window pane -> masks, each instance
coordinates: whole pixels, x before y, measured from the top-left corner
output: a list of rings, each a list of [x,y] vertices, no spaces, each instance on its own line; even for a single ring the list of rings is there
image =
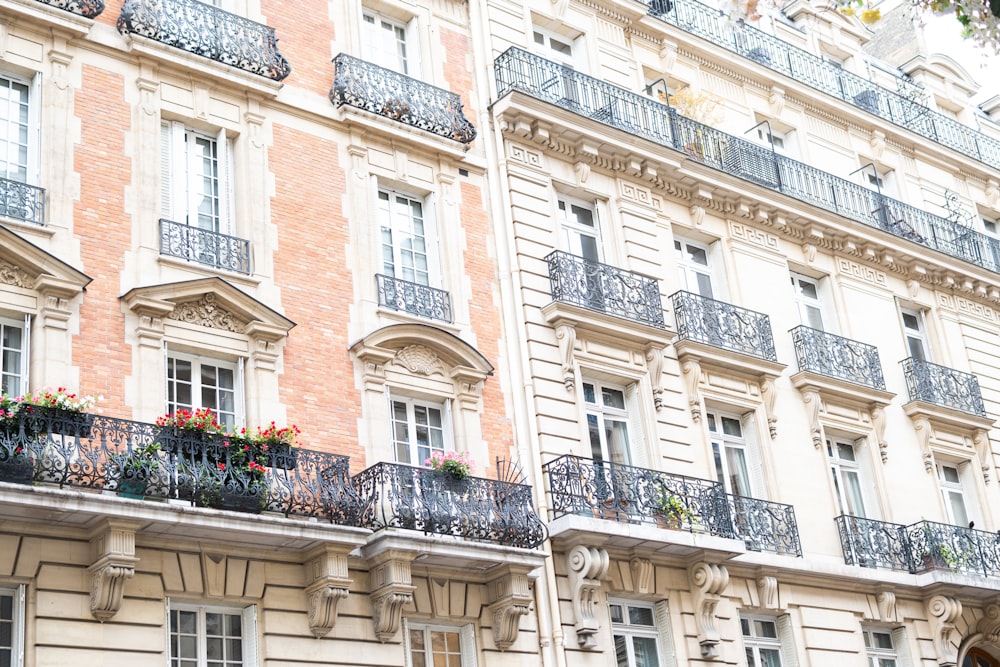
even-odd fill
[[[609,388],[602,388],[602,397],[603,405],[607,407],[623,410],[625,409],[625,405],[624,392]]]
[[[659,663],[655,639],[648,637],[633,637],[633,647],[635,655],[635,663],[636,667],[658,667]]]
[[[872,639],[873,637],[875,648],[893,650],[893,644],[891,634],[883,632],[872,632]]]
[[[628,660],[627,643],[626,637],[622,635],[614,635],[614,639],[616,663],[616,667],[630,667]]]
[[[628,608],[629,612],[629,622],[634,625],[643,625],[651,627],[655,625],[653,617],[653,609],[646,607],[630,607]]]
[[[767,649],[761,648],[760,651],[761,663],[761,667],[781,667],[780,652],[774,649]]]
[[[609,604],[609,610],[612,623],[622,623],[624,619],[622,605],[618,604]]]
[[[767,638],[777,638],[776,625],[773,621],[761,620],[755,620],[754,622],[755,636]]]

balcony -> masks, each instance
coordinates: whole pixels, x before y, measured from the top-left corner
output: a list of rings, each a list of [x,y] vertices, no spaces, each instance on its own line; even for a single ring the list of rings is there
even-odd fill
[[[898,92],[884,88],[863,77],[845,71],[834,63],[812,54],[740,21],[720,21],[718,10],[693,0],[640,0],[649,6],[650,15],[798,81],[833,96],[867,112],[941,144],[994,168],[1000,166],[1000,140],[989,137],[925,106],[917,101],[923,94],[921,89],[903,79],[897,79]]]
[[[767,361],[777,362],[771,327],[767,315],[684,291],[679,291],[671,296],[677,327],[679,339],[696,341],[707,345],[732,351]]]
[[[658,283],[655,279],[611,266],[588,260],[560,251],[554,251],[545,258],[548,264],[551,292],[554,300],[661,329],[666,328]]]
[[[432,469],[389,463],[379,463],[354,476],[353,485],[360,504],[358,525],[377,531],[388,528],[398,528],[489,542],[503,546],[533,549],[546,540],[546,529],[534,511],[531,487],[523,484],[473,477],[459,479]]]
[[[342,53],[334,57],[335,75],[329,97],[334,106],[348,105],[408,125],[463,144],[470,144],[476,138],[476,128],[463,114],[463,105],[458,94],[433,86],[399,73]]]
[[[175,257],[223,270],[249,275],[251,271],[250,248],[248,241],[216,232],[162,219],[160,219],[160,254]]]
[[[888,569],[913,573],[921,573],[939,570],[982,576],[1000,576],[1000,537],[995,533],[927,521],[921,521],[907,526],[858,517],[844,515],[835,518],[840,536],[845,563],[864,567]]]
[[[0,216],[40,226],[44,226],[44,214],[45,190],[22,182],[4,178],[0,178]]]
[[[82,413],[60,411],[33,414],[19,419],[16,424],[0,420],[0,480],[89,490],[133,498],[183,501],[189,504],[253,513],[268,512],[312,518],[343,525],[357,525],[357,500],[349,481],[348,457],[298,448],[289,453],[269,452],[267,469],[255,471],[237,462],[221,440],[179,440],[170,437],[169,430],[152,424]]]
[[[273,28],[225,11],[197,0],[126,0],[117,22],[119,32],[143,37],[275,81],[281,81],[291,73],[289,62],[278,52],[276,35]]]
[[[910,401],[928,403],[932,405],[952,409],[982,418],[987,418],[978,380],[976,376],[949,368],[913,358],[908,358],[900,362],[904,372]]]
[[[379,305],[410,314],[446,322],[452,322],[452,312],[449,292],[416,283],[383,275],[377,273],[376,277]]]
[[[881,391],[886,390],[878,352],[876,347],[807,327],[801,326],[791,330],[799,371],[809,372],[845,381]]]
[[[722,132],[679,115],[673,109],[650,98],[633,93],[513,47],[499,56],[494,64],[499,97],[515,92],[559,107],[586,118],[683,153],[690,161],[708,166],[905,240],[1000,274],[1000,242],[954,221],[920,210],[848,180],[774,153],[768,148]]]
[[[61,9],[88,18],[94,18],[101,14],[105,8],[104,0],[37,0],[42,4]]]
[[[747,549],[800,556],[801,550],[793,507],[768,501],[726,494],[721,483],[625,465],[571,456],[563,456],[546,464],[554,519],[575,515],[629,524],[646,524],[663,528],[745,541]]]

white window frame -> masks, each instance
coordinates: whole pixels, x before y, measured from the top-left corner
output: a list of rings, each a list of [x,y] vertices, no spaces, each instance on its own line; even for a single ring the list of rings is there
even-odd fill
[[[233,152],[225,128],[221,128],[214,135],[187,127],[183,122],[166,120],[161,123],[161,216],[170,221],[214,232],[231,235],[234,229]],[[195,147],[199,140],[209,142],[215,151],[217,193],[206,194],[202,191],[201,164],[203,156]],[[202,225],[199,216],[199,206],[205,198],[211,199],[215,209],[210,225]]]
[[[531,44],[533,52],[546,59],[580,71],[585,69],[576,54],[578,47],[579,39],[570,38],[551,30],[534,25],[532,27]],[[554,44],[567,47],[569,51],[568,55],[562,48],[557,48]]]
[[[451,407],[451,401],[447,399],[420,398],[389,391],[389,401],[390,435],[393,459],[399,463],[415,466],[424,466],[427,458],[435,451],[445,452],[454,451],[453,430]],[[417,438],[417,432],[422,428],[430,428],[429,424],[422,424],[417,422],[417,413],[419,409],[439,411],[441,424],[441,447],[435,447],[429,439],[426,446],[427,454],[422,456],[419,450],[423,447]],[[396,403],[405,406],[407,419],[405,428],[407,439],[404,443],[396,439]],[[400,460],[399,447],[405,444],[409,461]]]
[[[820,331],[827,331],[829,327],[827,320],[826,311],[824,307],[822,285],[820,280],[795,272],[790,272],[793,294],[793,299],[797,308],[801,324]],[[803,293],[802,284],[811,285],[815,291],[816,297],[812,298]],[[819,320],[818,327],[813,320],[810,309],[814,309]]]
[[[964,528],[968,526],[969,522],[979,519],[974,487],[972,488],[970,476],[967,471],[971,463],[966,461],[937,460],[934,465],[947,520],[952,525]],[[951,500],[956,495],[961,502],[965,517],[956,517]],[[945,468],[954,470],[957,481],[946,480]]]
[[[26,151],[26,159],[23,166],[24,172],[23,176],[11,173],[8,169],[0,172],[0,177],[27,184],[38,184],[40,180],[40,106],[37,101],[40,93],[39,76],[35,76],[28,78],[14,75],[8,72],[0,72],[0,80],[7,82],[8,87],[15,85],[27,87],[27,111],[28,117],[26,125],[27,138]],[[19,122],[16,127],[21,128]]]
[[[608,598],[608,605],[609,618],[613,643],[618,635],[624,637],[627,661],[627,667],[636,667],[635,651],[633,639],[638,637],[655,640],[657,656],[656,665],[662,665],[667,663],[667,655],[662,636],[666,629],[660,627],[661,617],[661,611],[656,604],[619,598]],[[629,622],[630,616],[628,612],[629,607],[649,610],[653,622],[650,626],[634,624]],[[611,615],[613,606],[621,606],[623,622],[615,622]],[[617,644],[615,643],[615,649],[617,653]]]
[[[419,78],[419,55],[415,17],[405,22],[384,15],[366,6],[362,12],[361,34],[362,42],[362,49],[365,59],[379,66],[413,78]]]
[[[563,248],[572,255],[591,261],[603,262],[603,252],[597,207],[591,203],[563,195],[558,195],[556,205],[557,215],[560,227],[561,241]],[[589,226],[580,220],[580,216],[573,211],[574,207],[589,214],[593,224]],[[583,241],[584,237],[591,239],[593,244],[593,252],[589,252]]]
[[[582,383],[588,437],[592,458],[608,463],[627,465],[636,465],[635,440],[633,435],[634,421],[630,414],[629,390],[627,387],[585,377]],[[625,436],[621,451],[613,451],[614,443],[608,440],[608,429],[614,430],[614,426],[624,430]],[[605,391],[621,394],[623,407],[619,408],[606,402]],[[594,401],[587,400],[587,387],[591,387],[594,394]],[[600,448],[601,459],[593,456],[595,444]],[[596,434],[598,442],[593,442]]]
[[[879,519],[878,505],[870,490],[872,483],[872,475],[866,464],[865,453],[856,440],[843,436],[829,435],[826,439],[827,463],[831,473],[831,480],[834,486],[834,492],[837,498],[838,508],[841,515],[875,519]],[[849,498],[845,478],[849,474],[856,474],[862,505],[860,513],[850,511],[851,502]],[[849,447],[854,457],[853,461],[841,457],[841,447]]]
[[[701,243],[679,236],[674,236],[674,256],[677,264],[681,289],[694,294],[714,299],[720,298],[717,291],[712,251],[709,245]],[[688,254],[688,247],[703,250],[707,263],[703,265],[689,259]],[[700,276],[706,278],[710,294],[703,294],[699,280]]]
[[[722,483],[727,493],[749,497],[761,498],[763,491],[763,485],[760,456],[754,443],[756,443],[753,420],[734,413],[709,407],[706,411],[706,423],[717,477],[721,475],[722,479],[717,480]],[[738,493],[732,482],[732,473],[728,455],[730,448],[742,451],[746,467],[746,475],[749,488],[747,493]],[[724,432],[723,424],[726,419],[735,421],[739,426],[741,435],[735,436]],[[717,427],[712,429],[713,422]]]
[[[891,667],[902,667],[900,660],[900,655],[896,645],[896,634],[894,631],[884,628],[862,626],[862,630],[866,654],[866,660],[868,667],[886,667],[879,661],[886,660],[893,660]],[[876,646],[874,639],[875,634],[883,635],[888,637],[891,645],[890,648],[880,648]]]
[[[8,317],[0,317],[0,391],[11,396],[17,396],[27,393],[29,388],[30,340],[31,329],[30,324],[30,315],[25,314],[23,319],[19,321]],[[8,349],[12,350],[15,348],[6,348],[4,344],[7,329],[19,329],[21,333],[21,347],[17,350],[20,355],[20,362],[17,369],[9,368],[3,365]],[[17,386],[7,388],[7,380],[12,379]]]
[[[798,667],[798,660],[793,643],[793,636],[790,616],[786,614],[779,616],[740,613],[739,618],[741,625],[741,632],[744,649],[749,648],[754,652],[756,664],[760,666],[759,650],[763,648],[768,649],[775,649],[779,652],[780,667]],[[754,621],[774,622],[776,638],[757,637],[754,633]],[[751,635],[744,635],[742,631],[742,623],[746,619],[751,629]],[[742,657],[745,659],[745,650]]]
[[[11,667],[23,667],[25,646],[24,636],[25,626],[25,586],[0,586],[0,598],[11,598],[11,619],[0,618],[0,623],[11,623],[11,646],[0,646],[0,651],[10,650],[11,656]]]
[[[168,617],[166,625],[167,639],[168,664],[172,667],[181,664],[181,659],[172,655],[172,630],[173,611],[197,614],[196,622],[197,626],[196,633],[198,645],[197,667],[206,667],[207,659],[205,652],[206,641],[205,618],[206,613],[214,613],[241,616],[241,647],[242,659],[238,661],[227,661],[221,664],[243,667],[257,667],[258,659],[256,607],[252,605],[244,607],[229,607],[178,603],[168,599]]]
[[[233,371],[233,412],[220,413],[213,408],[220,422],[234,429],[245,426],[244,362],[242,358],[232,361],[213,356],[179,351],[165,347],[164,354],[165,404],[167,413],[172,413],[179,409],[196,409],[209,407],[202,404],[201,365],[206,365]],[[176,378],[171,378],[171,360],[191,362],[191,389],[192,405],[181,404],[171,400],[171,385],[177,382]],[[232,424],[227,424],[226,415],[232,416]],[[218,396],[218,386],[216,392]]]
[[[932,361],[932,353],[927,328],[927,323],[924,311],[911,308],[899,308],[900,323],[904,336],[904,344],[908,357],[928,361]],[[919,343],[921,354],[916,356],[911,341]],[[913,328],[907,325],[907,317],[913,317],[917,327]]]
[[[392,278],[440,288],[442,275],[438,252],[438,239],[433,208],[428,198],[380,186],[377,190],[376,201],[376,209],[378,224],[378,265],[382,274]],[[419,204],[423,233],[423,254],[426,264],[426,278],[422,280],[418,274],[418,268],[415,263],[412,277],[405,277],[402,252],[414,249],[405,247],[408,242],[412,246],[414,238],[419,238],[414,231],[414,218],[411,207],[412,203]],[[391,248],[392,266],[387,268],[385,253],[387,245]],[[391,244],[385,244],[386,231],[391,239]],[[400,198],[407,203],[400,203]]]
[[[460,648],[459,652],[460,662],[459,667],[477,667],[478,659],[475,637],[475,629],[473,625],[469,624],[458,626],[420,622],[404,619],[403,636],[405,667],[413,667],[411,640],[410,635],[411,631],[420,631],[425,633],[425,647],[429,649],[431,645],[428,634],[435,631],[442,632],[457,633],[459,637]],[[424,662],[428,667],[433,664],[433,658]],[[432,658],[433,652],[425,657]],[[449,660],[449,665],[453,664]]]

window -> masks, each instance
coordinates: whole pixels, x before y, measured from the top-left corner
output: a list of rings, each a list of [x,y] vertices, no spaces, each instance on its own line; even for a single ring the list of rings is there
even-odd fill
[[[587,422],[592,456],[594,460],[628,465],[632,463],[632,458],[629,443],[628,411],[626,405],[626,394],[623,388],[591,382],[583,382],[583,388]]]
[[[217,233],[230,233],[233,209],[231,152],[225,130],[221,130],[214,136],[187,128],[181,122],[163,122],[161,126],[161,215],[168,220]]]
[[[962,667],[1000,667],[1000,661],[990,655],[983,650],[978,648],[972,648],[963,660]]]
[[[0,666],[7,667],[20,667],[23,663],[23,637],[24,619],[23,615],[24,607],[24,587],[15,588],[0,588]]]
[[[442,452],[448,449],[449,442],[447,403],[437,403],[403,397],[393,397],[391,401],[392,409],[393,441],[396,459],[400,463],[415,465],[423,465],[433,452]]]
[[[29,97],[30,85],[26,82],[0,75],[0,177],[23,183],[28,182],[29,173],[33,173],[32,156],[29,144],[32,120],[29,105]]]
[[[826,442],[829,463],[840,512],[843,515],[862,517],[869,517],[864,496],[862,470],[854,443],[835,439]]]
[[[462,627],[427,625],[423,624],[407,623],[405,636],[407,667],[475,667],[476,659],[473,627],[471,625]]]
[[[747,667],[782,667],[782,646],[779,638],[777,619],[768,617],[748,616],[741,616],[740,621],[746,657]]]
[[[713,298],[712,275],[709,250],[707,246],[682,239],[674,239],[675,256],[678,266],[681,288],[704,297]]]
[[[171,351],[166,357],[167,381],[167,412],[172,413],[181,409],[190,410],[205,408],[212,410],[217,416],[219,422],[231,430],[243,423],[242,380],[242,361],[238,364],[200,356]]]
[[[898,654],[894,646],[893,633],[887,630],[867,628],[863,628],[864,641],[866,649],[868,667],[897,667]]]
[[[535,47],[535,52],[542,57],[573,68],[579,65],[574,59],[572,40],[563,36],[554,34],[536,26],[533,30],[533,40]]]
[[[970,519],[960,468],[958,464],[938,463],[937,468],[938,478],[943,497],[948,520],[954,525],[964,527],[969,525]]]
[[[419,199],[381,188],[378,192],[378,217],[380,224],[383,275],[423,285],[431,285],[439,282],[436,269],[436,240],[433,235],[433,226],[426,221],[423,201]]]
[[[595,209],[587,204],[559,197],[557,201],[559,219],[567,251],[571,254],[593,262],[601,262],[600,240]]]
[[[408,41],[408,26],[380,16],[374,12],[364,11],[363,16],[362,36],[366,59],[382,67],[410,76],[416,75],[411,57]]]
[[[706,414],[717,478],[724,486],[727,492],[739,496],[754,497],[754,485],[751,481],[751,463],[756,457],[751,458],[744,432],[744,424],[740,417],[711,411]]]
[[[909,356],[914,359],[920,361],[928,360],[929,354],[929,347],[927,343],[923,313],[915,310],[904,309],[900,311],[904,332],[905,341],[908,349]]]
[[[794,299],[797,306],[802,324],[817,330],[824,330],[824,325],[820,292],[820,286],[818,281],[800,274],[792,273],[791,277]]]
[[[16,396],[26,392],[28,388],[28,336],[30,319],[26,317],[22,321],[0,318],[0,393],[12,396]]]
[[[611,620],[611,625],[616,657],[616,667],[658,667],[661,663],[659,656],[656,616],[654,605],[645,603],[609,599],[608,604]]]
[[[171,667],[253,667],[256,663],[256,647],[255,612],[253,606],[242,609],[234,609],[178,605],[171,604],[169,614],[169,646]]]

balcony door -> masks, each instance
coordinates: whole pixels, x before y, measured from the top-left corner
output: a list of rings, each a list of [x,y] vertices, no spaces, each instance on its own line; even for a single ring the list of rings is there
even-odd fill
[[[727,493],[745,497],[759,497],[758,487],[760,474],[756,456],[752,446],[752,441],[745,432],[744,420],[739,416],[710,411],[706,415],[717,479],[724,487]]]
[[[791,273],[791,279],[794,300],[798,308],[801,324],[817,330],[825,331],[823,312],[823,306],[821,298],[819,281],[797,273]]]
[[[910,357],[918,361],[928,361],[930,356],[927,339],[925,322],[922,311],[904,309],[900,312],[907,349]]]
[[[840,515],[864,518],[877,518],[874,501],[867,498],[870,484],[868,475],[854,443],[842,438],[826,440],[828,459]]]
[[[706,245],[683,239],[674,239],[675,257],[679,273],[681,289],[708,298],[715,299],[715,291],[713,287],[713,274],[709,249]]]
[[[363,53],[366,60],[380,66],[411,77],[418,77],[417,66],[411,26],[381,16],[374,12],[366,10],[363,14],[362,36],[363,40]]]
[[[556,67],[546,67],[544,78],[540,83],[542,91],[559,104],[575,106],[580,98],[574,72],[580,65],[574,52],[574,40],[536,26],[533,30],[532,36],[534,53],[544,59],[555,63]]]

